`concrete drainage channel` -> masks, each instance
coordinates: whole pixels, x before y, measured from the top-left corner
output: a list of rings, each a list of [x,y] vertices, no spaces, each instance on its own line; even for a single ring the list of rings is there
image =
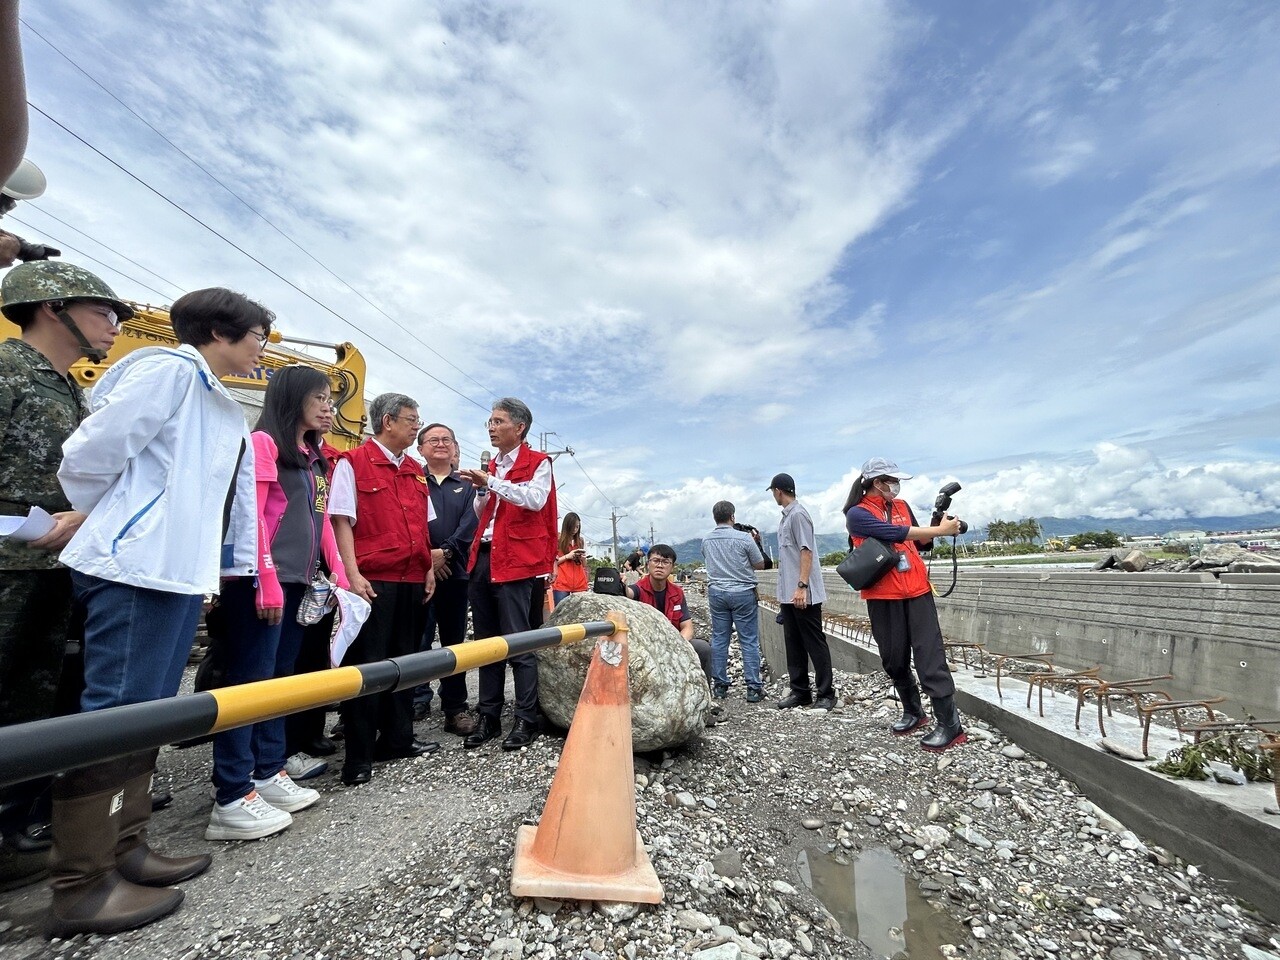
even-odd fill
[[[957,702],[962,712],[992,725],[1075,781],[1081,792],[1128,827],[1223,880],[1234,883],[1238,895],[1276,922],[1280,917],[1280,817],[1263,812],[1277,803],[1270,782],[1233,786],[1167,778],[1150,770],[1150,764],[1125,760],[1100,748],[1090,714],[1083,715],[1080,730],[1075,730],[1075,698],[1069,695],[1045,696],[1045,717],[1039,717],[1035,701],[1026,709],[1026,682],[1003,679],[1004,700],[997,696],[994,679],[965,669],[956,669]],[[856,673],[875,673],[882,668],[869,638],[837,635],[829,624],[827,635],[834,667]],[[762,606],[760,620],[761,645],[770,664],[786,664],[781,629],[775,622],[774,611]],[[1108,738],[1139,748],[1143,734],[1137,721],[1118,713],[1107,720]],[[1149,751],[1157,759],[1184,742],[1173,729],[1152,725]]]

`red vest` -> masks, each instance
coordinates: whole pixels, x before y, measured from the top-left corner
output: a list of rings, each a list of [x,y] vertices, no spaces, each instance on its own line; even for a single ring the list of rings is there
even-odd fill
[[[431,548],[427,524],[428,485],[421,466],[411,457],[405,455],[399,467],[389,460],[379,446],[371,438],[355,449],[340,454],[353,468],[356,489],[357,521],[353,528],[355,555],[360,574],[369,581],[423,582],[431,565]]]
[[[930,592],[931,586],[927,570],[914,541],[907,540],[899,544],[891,544],[895,549],[909,558],[909,569],[903,573],[894,566],[882,578],[869,588],[860,592],[863,600],[876,599],[898,600],[914,598]],[[896,498],[892,503],[890,518],[887,522],[902,526],[914,526],[912,513],[907,503]],[[865,498],[852,509],[863,509],[878,520],[884,521],[886,504],[882,498],[873,494]],[[863,538],[850,536],[850,543],[855,548],[862,543]]]
[[[472,541],[468,571],[474,570],[483,536],[496,509],[490,560],[490,581],[494,583],[515,581],[550,574],[554,566],[558,541],[557,517],[558,513],[555,484],[553,477],[548,498],[541,511],[527,510],[502,501],[496,494],[490,493],[481,512],[476,535]],[[539,465],[551,458],[523,443],[518,449],[514,463],[504,479],[514,484],[531,480]],[[489,475],[496,475],[497,459],[489,461]]]
[[[678,630],[683,622],[692,616],[687,607],[684,593],[681,587],[668,579],[665,594],[665,604],[660,610]],[[634,588],[637,592],[640,601],[656,608],[656,594],[652,587],[650,579],[647,575],[634,584]]]

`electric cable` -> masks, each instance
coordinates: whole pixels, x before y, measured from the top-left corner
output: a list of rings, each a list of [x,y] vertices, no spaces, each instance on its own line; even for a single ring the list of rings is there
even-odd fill
[[[19,224],[32,230],[40,230],[42,234],[58,244],[60,250],[70,251],[87,260],[101,267],[126,279],[135,284],[156,294],[160,297],[167,299],[167,295],[159,291],[140,280],[72,245],[62,239],[10,214],[6,219]]]
[[[141,263],[131,258],[83,230],[51,213],[32,201],[26,201],[27,205],[44,215],[83,236],[131,264],[138,267],[160,280],[172,286],[181,293],[187,293],[187,289],[163,276]],[[42,229],[37,226],[32,229]]]
[[[416,335],[317,257],[220,179],[214,173],[185,151],[96,78],[85,70],[51,41],[24,19],[20,19],[23,25],[36,36],[179,154],[191,163],[283,238],[345,287],[440,359],[490,395],[494,395],[492,391]]]
[[[441,386],[482,410],[490,409],[432,374],[410,359],[339,313],[242,247],[156,188],[152,186],[32,102],[28,101],[30,107],[79,142],[153,194],[211,233],[298,293],[331,315],[402,360]]]

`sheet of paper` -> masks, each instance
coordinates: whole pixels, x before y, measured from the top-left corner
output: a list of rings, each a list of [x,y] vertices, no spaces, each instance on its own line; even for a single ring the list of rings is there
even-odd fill
[[[338,604],[338,613],[336,626],[331,639],[331,666],[336,667],[340,665],[347,651],[356,638],[362,625],[370,617],[371,605],[361,597],[341,588],[335,588]]]
[[[40,538],[52,530],[56,523],[51,515],[38,506],[32,506],[27,516],[0,516],[0,535],[23,541],[32,541]]]

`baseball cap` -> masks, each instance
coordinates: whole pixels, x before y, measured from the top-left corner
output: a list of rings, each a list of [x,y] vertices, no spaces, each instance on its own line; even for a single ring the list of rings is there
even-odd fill
[[[795,483],[791,475],[784,473],[780,473],[775,475],[766,490],[770,490],[777,489],[789,495],[795,496]]]
[[[900,480],[911,479],[912,475],[902,471],[894,461],[881,457],[873,457],[864,463],[861,469],[862,476],[872,479],[884,476],[890,476]]]

